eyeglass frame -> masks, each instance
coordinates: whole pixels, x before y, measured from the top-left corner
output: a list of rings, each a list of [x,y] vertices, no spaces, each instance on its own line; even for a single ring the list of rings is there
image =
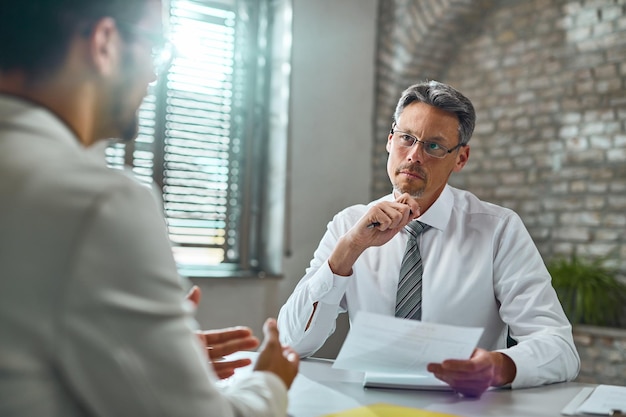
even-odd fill
[[[440,159],[444,158],[449,154],[462,147],[468,146],[466,144],[460,143],[450,149],[436,142],[419,140],[418,138],[411,134],[407,132],[396,129],[396,125],[394,121],[391,128],[390,134],[393,138],[395,133],[400,133],[411,138],[413,141],[410,146],[405,146],[404,144],[400,144],[396,141],[395,143],[399,145],[402,148],[410,149],[417,143],[421,144],[422,151],[427,155],[435,158]],[[440,156],[429,153],[427,145],[436,145],[446,152]]]
[[[121,29],[126,33],[136,37],[140,37],[147,41],[151,48],[151,52],[153,68],[157,76],[165,72],[170,66],[175,58],[176,52],[175,47],[168,37],[160,33],[158,33],[117,20],[116,23],[120,29]]]

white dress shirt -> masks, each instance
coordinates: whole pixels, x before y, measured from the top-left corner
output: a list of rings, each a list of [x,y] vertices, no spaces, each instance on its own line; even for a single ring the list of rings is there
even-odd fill
[[[106,168],[103,160],[83,148],[69,128],[47,110],[13,98],[0,95],[0,417],[73,417],[86,416],[145,417],[198,416],[231,417],[285,416],[288,393],[283,382],[273,373],[256,372],[224,389],[217,389],[217,378],[193,330],[196,324],[174,261],[161,210],[150,190],[123,173]]]
[[[515,363],[518,371],[511,387],[523,387],[574,379],[581,363],[573,341],[571,328],[551,284],[551,278],[531,238],[518,215],[511,210],[481,201],[471,193],[446,186],[439,198],[418,220],[432,227],[419,236],[418,243],[423,262],[422,321],[485,328],[478,347],[505,352]],[[282,340],[304,356],[314,353],[334,330],[338,313],[347,311],[351,322],[359,310],[394,316],[399,272],[408,237],[404,229],[382,247],[371,247],[364,251],[353,266],[352,275],[347,277],[334,275],[328,264],[328,258],[339,240],[366,212],[370,206],[382,200],[393,200],[393,194],[368,204],[352,206],[337,214],[329,224],[307,271],[279,313],[278,322]],[[506,349],[507,327],[519,345]],[[316,301],[318,304],[309,329],[304,331]]]

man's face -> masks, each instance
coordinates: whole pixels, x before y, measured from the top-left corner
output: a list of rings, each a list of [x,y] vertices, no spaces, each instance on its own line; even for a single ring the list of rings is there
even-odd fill
[[[393,137],[397,135],[389,135],[386,148],[389,153],[387,165],[387,171],[396,194],[409,193],[420,205],[422,212],[426,211],[432,204],[443,190],[452,172],[460,171],[467,161],[469,156],[469,146],[461,147],[439,159],[423,152],[423,145],[419,142],[408,148],[400,146]],[[396,122],[395,130],[406,132],[421,141],[434,142],[449,149],[454,148],[459,143],[458,120],[454,114],[420,102],[413,102],[405,108]]]
[[[129,141],[135,138],[138,132],[138,117],[137,112],[147,92],[148,85],[155,80],[155,69],[153,63],[153,49],[158,46],[156,39],[163,38],[163,29],[161,9],[161,1],[148,0],[146,6],[146,12],[143,18],[132,27],[132,34],[130,38],[122,41],[122,55],[118,75],[112,82],[109,111],[113,127],[116,131],[114,136],[124,141]]]

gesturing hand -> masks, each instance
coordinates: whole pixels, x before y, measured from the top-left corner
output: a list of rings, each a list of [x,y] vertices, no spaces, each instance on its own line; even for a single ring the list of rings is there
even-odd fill
[[[279,340],[276,320],[272,318],[268,318],[264,325],[264,337],[263,344],[260,350],[260,354],[256,362],[254,369],[258,371],[267,371],[276,374],[285,384],[289,389],[298,372],[299,364],[299,356],[293,349],[287,346],[282,346]]]
[[[251,364],[251,359],[224,360],[223,357],[239,351],[258,348],[259,340],[253,336],[252,331],[246,327],[233,327],[231,328],[195,332],[207,350],[207,356],[212,363],[215,371],[219,378],[224,379],[232,376],[237,368],[243,367]]]
[[[204,331],[197,331],[196,334],[200,340],[202,345],[206,347],[207,351],[207,357],[211,362],[216,373],[219,378],[224,379],[232,376],[237,368],[247,366],[251,364],[251,359],[224,360],[223,357],[239,351],[258,348],[259,340],[253,336],[252,331],[246,327],[232,327],[228,328]],[[201,292],[198,286],[193,286],[186,298],[197,307],[201,299]]]

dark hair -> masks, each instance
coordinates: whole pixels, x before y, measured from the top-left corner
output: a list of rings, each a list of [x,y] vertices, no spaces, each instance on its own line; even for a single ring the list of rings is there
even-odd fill
[[[139,21],[143,15],[148,0],[1,0],[0,5],[0,71],[20,70],[32,78],[45,76],[58,68],[65,57],[72,38],[78,34],[87,35],[95,23],[106,16],[132,23]]]
[[[401,114],[408,105],[414,102],[421,102],[438,108],[456,115],[459,122],[459,143],[463,145],[468,143],[472,135],[475,124],[475,110],[470,100],[451,86],[435,81],[427,81],[412,85],[403,91],[402,95],[397,104],[394,115],[394,122],[397,121]]]

